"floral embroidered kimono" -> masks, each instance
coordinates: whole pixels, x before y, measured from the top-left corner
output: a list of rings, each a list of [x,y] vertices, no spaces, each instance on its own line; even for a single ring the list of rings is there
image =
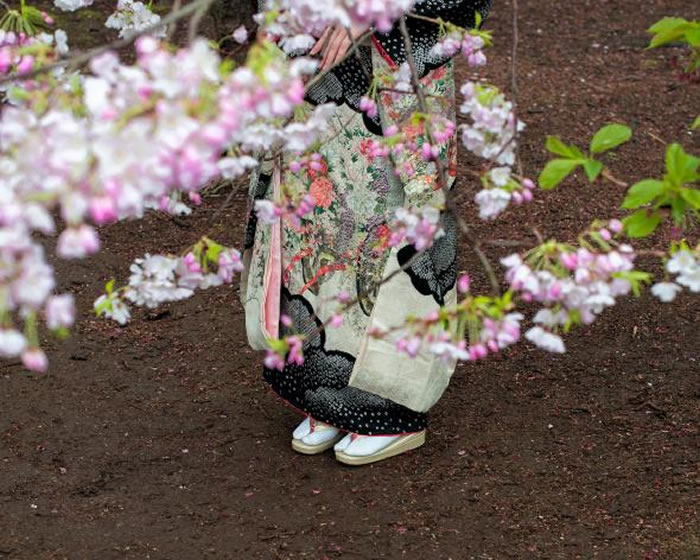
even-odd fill
[[[251,180],[249,221],[246,235],[241,297],[245,309],[248,340],[254,349],[264,349],[266,338],[297,334],[304,335],[304,365],[288,364],[280,371],[264,368],[264,378],[282,398],[310,416],[344,430],[365,435],[388,435],[420,431],[426,427],[426,412],[436,403],[449,383],[455,365],[429,352],[424,346],[415,359],[396,349],[400,331],[378,339],[367,334],[372,329],[388,330],[404,323],[408,316],[420,317],[456,301],[456,224],[453,216],[443,214],[444,236],[389,281],[379,286],[380,282],[415,257],[413,245],[387,246],[388,225],[399,207],[419,209],[425,205],[439,205],[444,201],[434,163],[426,163],[416,156],[410,161],[416,173],[396,175],[387,160],[371,157],[370,140],[394,123],[411,139],[422,143],[422,129],[406,118],[416,110],[416,96],[380,93],[378,117],[372,119],[358,111],[359,99],[369,91],[368,75],[393,71],[406,60],[402,36],[397,28],[386,34],[374,34],[371,46],[360,47],[358,57],[351,57],[308,92],[309,110],[315,104],[332,101],[340,105],[320,146],[320,169],[307,168],[299,173],[284,172],[279,164],[262,171]],[[429,52],[438,39],[437,26],[409,17],[408,22],[414,50],[413,55],[433,110],[454,121],[455,98],[452,62],[436,59]],[[273,225],[258,222],[252,209],[255,199],[273,198],[282,186],[295,192],[309,192],[317,207],[297,225],[287,218]],[[439,17],[468,27],[474,25],[476,9],[485,17],[489,1],[427,0],[418,4],[415,11],[431,17]],[[341,327],[319,328],[340,308],[336,297],[344,291],[360,301],[344,313]],[[441,150],[442,158],[454,178],[456,161],[456,143],[453,137]],[[291,325],[282,324],[280,317],[290,317]]]

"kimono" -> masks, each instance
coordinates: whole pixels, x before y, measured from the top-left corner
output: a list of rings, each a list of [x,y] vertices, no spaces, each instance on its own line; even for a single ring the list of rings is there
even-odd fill
[[[415,358],[397,350],[397,342],[405,333],[393,330],[411,316],[422,317],[456,301],[457,223],[449,213],[442,214],[443,236],[419,256],[414,246],[406,243],[391,247],[387,242],[390,224],[397,209],[442,205],[445,201],[435,164],[413,155],[406,172],[396,173],[388,159],[372,157],[371,141],[390,125],[397,125],[410,141],[423,142],[423,129],[408,118],[418,108],[415,95],[400,95],[386,91],[379,93],[377,117],[369,117],[359,110],[360,99],[367,94],[371,77],[395,71],[407,58],[398,24],[391,32],[373,34],[370,42],[307,91],[308,110],[321,103],[336,102],[338,108],[320,145],[321,160],[298,173],[290,173],[281,161],[253,175],[249,193],[249,214],[244,247],[245,270],[241,279],[241,300],[245,309],[247,337],[253,349],[265,349],[267,339],[296,334],[303,336],[304,364],[287,363],[282,371],[264,368],[263,377],[280,397],[309,416],[343,430],[365,435],[392,435],[422,431],[427,425],[427,411],[438,401],[448,384],[456,364],[431,353],[425,344]],[[455,121],[455,93],[452,61],[430,53],[439,38],[438,25],[407,17],[414,58],[431,110]],[[311,194],[316,209],[298,221],[285,216],[276,224],[259,223],[253,208],[256,199],[274,199],[282,189]],[[414,12],[469,27],[475,26],[477,10],[485,19],[490,2],[486,0],[426,0],[417,3]],[[340,327],[321,327],[339,308],[337,295],[344,292],[360,301],[345,312]],[[439,147],[452,184],[456,169],[456,141],[454,137]],[[383,337],[371,336],[375,331],[391,332]]]

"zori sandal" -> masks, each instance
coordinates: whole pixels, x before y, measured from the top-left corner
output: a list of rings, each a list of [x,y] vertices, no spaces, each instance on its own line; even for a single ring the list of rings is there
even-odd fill
[[[316,420],[308,416],[294,431],[291,444],[293,449],[300,453],[308,455],[313,455],[324,452],[334,446],[343,436],[342,432],[337,428],[325,423]]]
[[[348,434],[335,445],[335,454],[338,461],[344,464],[358,466],[372,463],[386,459],[420,447],[425,443],[426,434],[424,430],[419,432],[390,436],[365,436],[357,434]]]

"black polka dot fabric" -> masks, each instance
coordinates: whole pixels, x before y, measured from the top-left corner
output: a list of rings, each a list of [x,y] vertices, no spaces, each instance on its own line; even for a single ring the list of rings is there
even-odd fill
[[[321,323],[314,313],[311,305],[303,296],[293,295],[283,287],[280,310],[292,320],[290,327],[281,325],[281,335],[302,334],[307,336],[303,347],[305,359],[303,365],[287,364],[282,371],[264,368],[263,372],[264,378],[278,395],[296,408],[321,421],[346,431],[367,435],[392,435],[424,430],[427,425],[427,414],[414,411],[380,396],[348,386],[355,359],[351,354],[325,349],[325,334],[319,330]]]
[[[415,260],[405,271],[411,279],[413,287],[423,295],[432,296],[440,306],[444,306],[444,297],[455,285],[457,277],[457,267],[456,263],[457,249],[457,223],[453,214],[445,212],[442,216],[445,235],[436,240],[433,245],[419,256]],[[412,259],[417,252],[413,245],[407,245],[398,251],[397,256],[398,263],[402,267]]]
[[[258,178],[251,183],[255,186],[249,194],[248,212],[243,245],[244,250],[253,248],[258,221],[257,214],[255,210],[255,201],[265,199],[271,182],[271,176],[266,174],[260,174]]]

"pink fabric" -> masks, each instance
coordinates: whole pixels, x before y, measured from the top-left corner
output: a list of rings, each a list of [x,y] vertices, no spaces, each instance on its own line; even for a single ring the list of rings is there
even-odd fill
[[[263,328],[268,338],[278,338],[279,334],[282,263],[282,242],[281,219],[272,225],[271,232],[270,248],[265,269],[264,288],[264,295],[262,303],[262,316]],[[278,200],[280,188],[280,169],[276,166],[272,175],[273,191],[273,200]]]

